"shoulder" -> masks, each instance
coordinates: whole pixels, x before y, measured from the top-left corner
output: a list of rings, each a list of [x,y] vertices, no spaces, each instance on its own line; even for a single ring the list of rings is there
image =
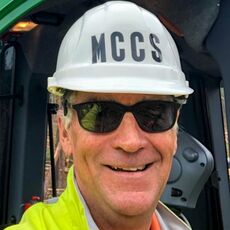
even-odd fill
[[[68,176],[67,182],[67,186],[66,190],[62,193],[60,197],[49,201],[48,203],[40,202],[30,207],[24,214],[19,224],[6,229],[9,230],[21,230],[19,229],[28,230],[47,230],[51,229],[54,230],[58,229],[73,230],[83,230],[88,229],[87,219],[86,218],[84,208],[78,195],[75,189],[73,178],[73,169],[70,169]]]
[[[28,209],[24,214],[19,224],[8,227],[6,230],[21,230],[21,229],[25,230],[50,229],[56,229],[58,228],[54,226],[61,226],[65,228],[63,229],[69,229],[68,226],[71,226],[71,221],[69,217],[67,208],[63,204],[63,202],[58,202],[50,204],[40,202],[36,204],[35,204]]]

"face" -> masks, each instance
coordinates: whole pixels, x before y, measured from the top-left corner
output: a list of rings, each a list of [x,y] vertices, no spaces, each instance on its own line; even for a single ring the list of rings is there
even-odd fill
[[[69,128],[66,129],[59,118],[60,138],[64,151],[73,155],[75,174],[79,187],[94,217],[95,216],[131,216],[146,215],[152,213],[160,197],[168,178],[170,172],[173,156],[176,150],[176,127],[160,133],[148,133],[142,130],[138,125],[132,113],[125,114],[121,123],[117,129],[111,132],[103,134],[93,133],[85,130],[79,125],[77,116],[74,110],[71,123]],[[76,97],[73,104],[95,100],[104,100],[115,101],[125,105],[131,105],[143,100],[167,100],[167,97],[150,95],[124,94],[107,94],[85,93],[79,92]]]

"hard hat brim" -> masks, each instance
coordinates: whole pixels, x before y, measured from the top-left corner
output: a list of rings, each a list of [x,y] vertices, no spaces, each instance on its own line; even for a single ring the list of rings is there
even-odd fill
[[[128,64],[124,65],[114,64],[99,64],[95,65],[78,66],[71,66],[66,69],[62,69],[54,73],[53,77],[48,77],[48,90],[52,93],[61,96],[64,94],[62,89],[66,89],[76,91],[90,92],[107,93],[128,93],[145,94],[168,95],[178,96],[191,94],[193,91],[188,85],[185,79],[184,72],[161,65],[147,65],[139,64],[141,65]]]

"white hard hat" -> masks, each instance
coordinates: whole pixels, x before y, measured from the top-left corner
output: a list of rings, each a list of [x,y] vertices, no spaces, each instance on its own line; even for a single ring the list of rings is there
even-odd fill
[[[78,20],[73,25],[69,30],[63,40],[59,51],[56,71],[53,76],[48,78],[48,90],[57,95],[62,95],[65,89],[77,91],[111,93],[130,93],[149,94],[172,95],[178,96],[191,94],[194,91],[189,87],[181,68],[178,52],[175,44],[171,36],[155,15],[138,6],[133,3],[122,1],[116,1],[103,4],[92,9],[87,12]]]

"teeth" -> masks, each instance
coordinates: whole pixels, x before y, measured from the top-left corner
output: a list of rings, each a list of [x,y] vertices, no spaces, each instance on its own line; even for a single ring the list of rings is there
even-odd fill
[[[142,170],[146,167],[144,166],[140,167],[134,168],[122,168],[122,170],[127,171],[135,171]]]
[[[139,167],[133,168],[135,167],[127,168],[120,168],[111,166],[112,169],[118,171],[123,171],[132,172],[141,171],[145,169],[146,167],[146,165],[144,165]]]

